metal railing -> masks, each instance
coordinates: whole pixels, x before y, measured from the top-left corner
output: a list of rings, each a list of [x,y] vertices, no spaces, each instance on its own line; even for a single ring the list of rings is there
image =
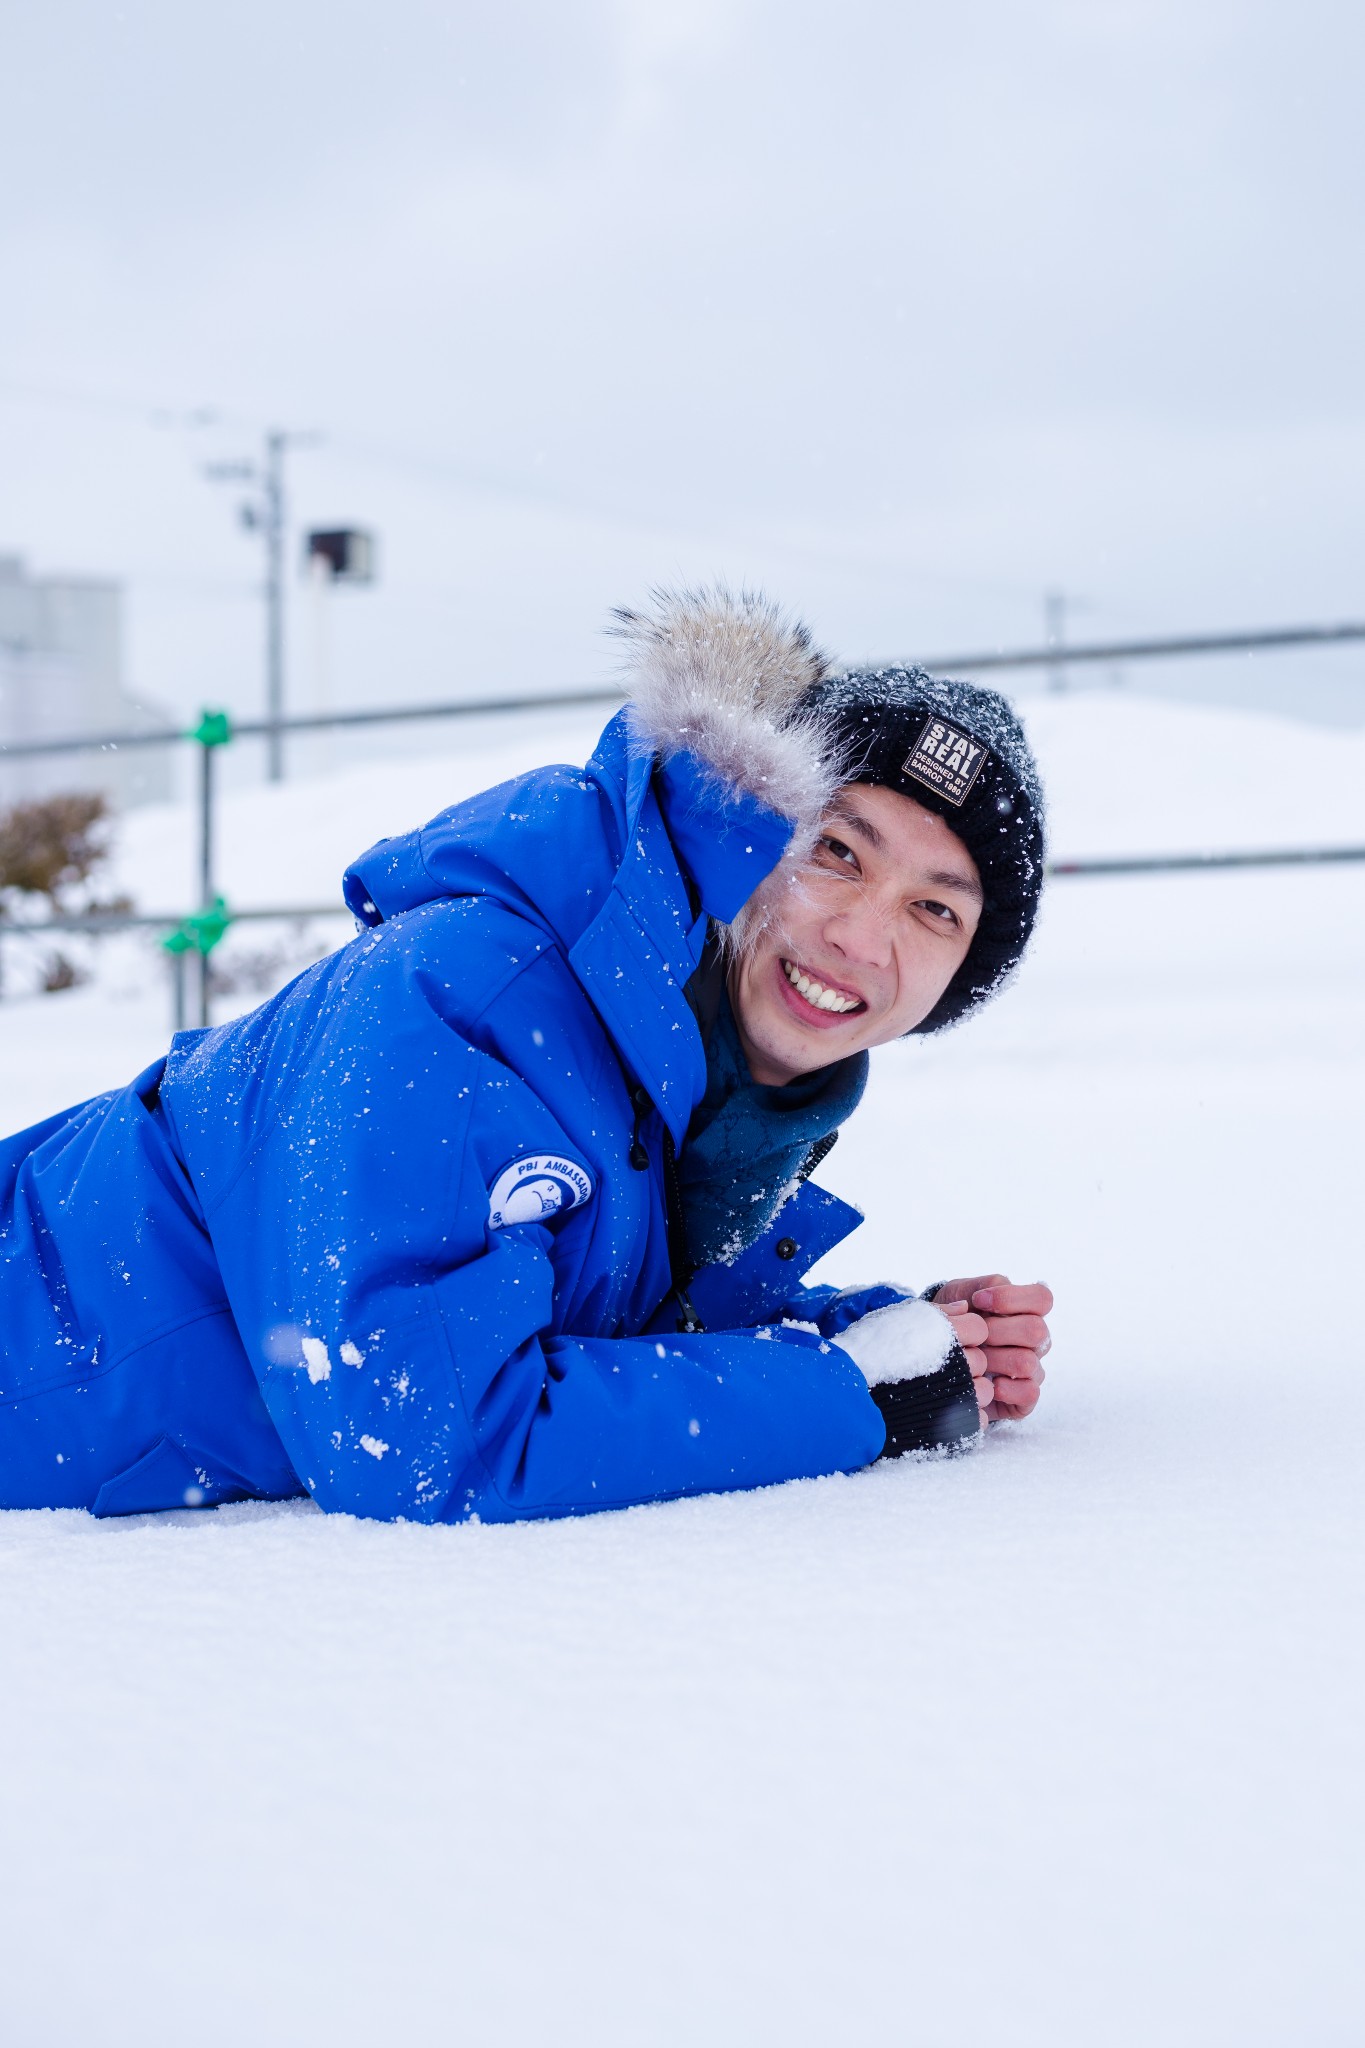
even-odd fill
[[[210,954],[232,925],[250,922],[297,924],[353,917],[345,903],[229,909],[220,897],[204,912],[194,914],[102,912],[61,914],[39,921],[0,918],[0,943],[11,936],[35,938],[66,933],[110,936],[132,930],[161,931],[171,970],[173,1030],[183,1030],[188,1022],[187,963],[193,958],[197,967],[197,1020],[201,1026],[210,1023]],[[1048,863],[1048,879],[1107,877],[1365,863],[1365,845],[1064,859]]]
[[[1316,648],[1365,641],[1365,622],[1345,622],[1333,625],[1280,628],[1073,644],[1060,642],[1037,649],[1009,651],[997,650],[945,657],[931,657],[922,664],[932,673],[947,673],[1111,663],[1123,661],[1269,652],[1297,648]]]
[[[232,924],[250,921],[300,922],[348,915],[345,905],[230,908],[215,888],[216,760],[219,749],[238,738],[265,738],[276,746],[289,734],[622,703],[621,689],[596,687],[570,691],[458,700],[239,721],[221,710],[206,710],[191,730],[169,727],[0,742],[0,761],[193,743],[199,750],[196,800],[200,909],[189,914],[110,911],[63,913],[38,921],[0,918],[0,938],[63,933],[111,934],[138,929],[162,931],[171,968],[177,1029],[187,1022],[187,963],[196,963],[198,1022],[210,1022],[210,956]],[[1323,646],[1365,641],[1365,623],[1354,623],[1088,644],[1070,644],[934,658],[924,663],[931,671],[959,673]],[[1051,862],[1048,874],[1057,878],[1187,872],[1365,861],[1365,845],[1092,858]]]
[[[932,673],[944,674],[1110,664],[1116,661],[1200,657],[1240,652],[1257,653],[1365,642],[1365,622],[1349,621],[1336,624],[1248,630],[1089,643],[1054,643],[1042,647],[923,657],[918,664]],[[517,711],[621,703],[624,693],[618,688],[595,687],[565,692],[537,693],[257,719],[231,719],[230,737],[272,739],[294,733]],[[173,744],[202,739],[201,726],[188,731],[170,726],[30,740],[0,741],[0,760]]]
[[[1049,862],[1047,871],[1050,878],[1106,876],[1365,862],[1365,845],[1328,847],[1251,850],[1140,856],[1097,857]]]
[[[198,1023],[210,1022],[210,955],[232,924],[249,919],[285,921],[346,914],[344,904],[301,911],[229,908],[215,887],[216,761],[218,750],[236,739],[340,729],[606,703],[619,705],[624,699],[620,689],[600,689],[451,701],[269,719],[235,720],[225,711],[206,709],[193,729],[166,728],[102,733],[0,743],[0,761],[120,750],[124,748],[192,744],[199,750],[196,798],[200,909],[172,916],[91,911],[32,923],[0,918],[0,941],[8,934],[74,931],[110,933],[139,927],[163,929],[171,967],[176,1029],[187,1022],[187,962],[196,963]]]

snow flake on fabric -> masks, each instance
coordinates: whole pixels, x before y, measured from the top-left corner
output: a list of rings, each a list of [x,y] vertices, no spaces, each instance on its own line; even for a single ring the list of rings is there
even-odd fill
[[[311,1383],[315,1384],[330,1378],[331,1362],[325,1341],[312,1336],[304,1336],[301,1341],[303,1360]]]

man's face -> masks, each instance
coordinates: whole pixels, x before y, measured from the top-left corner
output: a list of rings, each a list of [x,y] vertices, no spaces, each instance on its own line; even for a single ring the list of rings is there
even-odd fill
[[[821,836],[810,865],[778,868],[747,906],[745,948],[730,973],[731,999],[751,1074],[762,1085],[780,1084],[902,1035],[930,1013],[966,956],[981,914],[982,894],[976,862],[943,819],[908,797],[879,786],[855,783],[842,790],[822,822]]]

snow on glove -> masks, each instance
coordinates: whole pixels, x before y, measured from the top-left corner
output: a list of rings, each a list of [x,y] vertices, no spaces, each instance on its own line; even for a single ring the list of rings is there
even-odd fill
[[[980,1415],[970,1368],[947,1318],[928,1301],[908,1299],[874,1311],[840,1333],[839,1346],[859,1365],[888,1430],[881,1457],[896,1457],[910,1451],[963,1442],[980,1432]]]

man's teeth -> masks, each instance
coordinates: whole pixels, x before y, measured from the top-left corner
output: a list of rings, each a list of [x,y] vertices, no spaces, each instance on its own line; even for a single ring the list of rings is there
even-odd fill
[[[810,977],[790,962],[784,960],[782,965],[789,980],[813,1007],[836,1013],[844,1013],[860,1007],[860,1000],[836,992]]]

